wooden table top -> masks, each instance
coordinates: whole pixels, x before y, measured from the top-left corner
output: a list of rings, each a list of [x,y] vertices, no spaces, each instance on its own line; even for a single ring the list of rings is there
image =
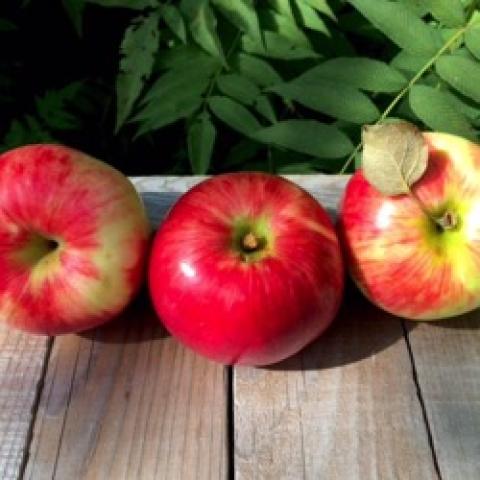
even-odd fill
[[[197,356],[170,337],[154,317],[145,293],[118,319],[101,328],[81,334],[46,338],[0,328],[0,479],[59,480],[94,479],[135,480],[234,479],[419,480],[480,480],[480,311],[441,323],[409,323],[377,310],[350,287],[341,314],[325,335],[298,355],[270,368],[224,367]],[[132,179],[144,197],[153,223],[157,225],[173,201],[199,178],[150,178]],[[333,213],[346,180],[342,177],[297,177],[291,177],[309,190]]]

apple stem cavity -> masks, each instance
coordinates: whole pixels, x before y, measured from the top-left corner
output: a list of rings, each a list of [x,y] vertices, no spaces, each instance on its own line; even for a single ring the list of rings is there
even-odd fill
[[[243,237],[242,242],[242,246],[246,253],[247,252],[253,252],[257,250],[260,246],[260,244],[259,240],[256,235],[252,232],[247,232]]]
[[[448,230],[452,230],[456,228],[459,220],[457,215],[454,213],[450,211],[446,211],[442,216],[437,219],[437,222],[440,227],[443,231]]]

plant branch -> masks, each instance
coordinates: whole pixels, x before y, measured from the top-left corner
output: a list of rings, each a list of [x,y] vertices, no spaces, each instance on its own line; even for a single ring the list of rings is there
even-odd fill
[[[409,92],[411,88],[433,65],[439,58],[444,53],[467,31],[470,26],[470,21],[465,26],[460,29],[448,39],[445,43],[427,63],[423,66],[400,92],[396,96],[386,108],[379,118],[375,123],[376,124],[380,123],[387,118],[390,113],[404,96]],[[361,141],[354,149],[339,172],[340,174],[344,174],[357,154],[360,150],[362,146]]]

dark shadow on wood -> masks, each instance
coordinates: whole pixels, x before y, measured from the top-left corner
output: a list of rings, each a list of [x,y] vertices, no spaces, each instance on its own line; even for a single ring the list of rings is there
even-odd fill
[[[449,318],[444,320],[434,321],[428,322],[432,327],[437,328],[441,328],[463,330],[480,330],[480,308],[473,311],[456,317]]]
[[[385,312],[372,305],[350,282],[347,287],[343,305],[336,319],[326,332],[318,339],[297,354],[279,363],[261,368],[273,370],[320,370],[350,364],[375,355],[398,341],[404,341],[404,336],[401,319]],[[411,321],[407,328],[411,329],[415,328],[416,324]]]

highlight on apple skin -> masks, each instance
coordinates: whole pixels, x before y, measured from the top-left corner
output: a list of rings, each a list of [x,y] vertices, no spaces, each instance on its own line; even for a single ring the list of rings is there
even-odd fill
[[[58,145],[32,145],[12,150],[0,156],[0,321],[12,327],[33,333],[53,335],[84,330],[102,324],[116,315],[129,303],[141,285],[150,229],[142,202],[133,186],[125,176],[113,168],[80,152]]]
[[[476,309],[480,304],[480,147],[460,137],[441,133],[423,133],[429,150],[427,172],[412,186],[412,192],[427,209],[428,215],[410,195],[390,196],[383,195],[368,183],[360,170],[355,173],[347,186],[340,210],[339,233],[346,255],[346,260],[352,277],[362,291],[372,302],[389,312],[408,319],[421,320],[433,320],[455,316]],[[447,219],[447,225],[443,229],[428,216]]]
[[[156,311],[168,330],[182,342],[199,353],[222,363],[260,365],[275,363],[297,352],[321,334],[334,319],[342,299],[344,280],[343,262],[336,234],[326,212],[311,195],[287,180],[271,175],[259,173],[237,173],[216,176],[197,185],[182,197],[169,213],[154,239],[149,268],[149,287]]]

